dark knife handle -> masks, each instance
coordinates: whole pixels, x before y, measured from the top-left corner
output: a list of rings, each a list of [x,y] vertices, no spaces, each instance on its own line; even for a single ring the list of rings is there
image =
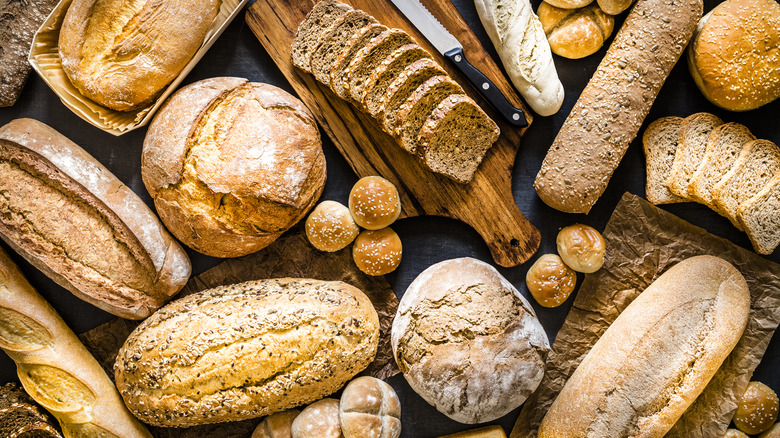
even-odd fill
[[[458,48],[447,51],[444,55],[450,59],[469,80],[477,91],[512,125],[520,127],[524,127],[528,125],[526,118],[523,111],[513,106],[493,83],[481,72],[466,60],[462,48]]]

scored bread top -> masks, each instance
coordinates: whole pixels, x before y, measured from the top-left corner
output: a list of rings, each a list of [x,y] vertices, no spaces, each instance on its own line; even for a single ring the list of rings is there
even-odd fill
[[[684,118],[679,131],[678,144],[671,172],[666,182],[666,186],[672,193],[684,198],[690,198],[688,187],[690,180],[704,157],[709,136],[712,130],[724,122],[714,114],[704,113],[697,113]]]

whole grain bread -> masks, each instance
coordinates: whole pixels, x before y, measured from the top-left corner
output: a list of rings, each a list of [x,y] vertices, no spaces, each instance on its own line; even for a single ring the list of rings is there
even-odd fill
[[[640,128],[662,86],[692,35],[703,10],[702,0],[638,0],[626,19],[605,56],[566,120],[546,156],[534,184],[539,197],[549,206],[568,213],[587,213],[605,190],[612,175]]]
[[[775,175],[757,194],[740,205],[737,212],[737,217],[744,230],[747,234],[756,252],[767,255],[773,252],[780,242],[780,175]]]
[[[413,154],[417,152],[418,146],[418,135],[422,126],[433,110],[446,98],[454,94],[464,94],[462,88],[447,76],[436,76],[422,83],[410,96],[400,108],[397,114],[397,119],[401,122],[395,125],[394,135],[400,138],[400,144],[404,149]]]
[[[375,116],[381,121],[383,129],[389,133],[394,132],[397,113],[406,100],[422,83],[435,76],[447,74],[435,61],[428,59],[421,59],[411,64],[399,74],[389,86],[376,110]]]
[[[690,198],[688,187],[691,179],[705,155],[708,139],[712,130],[723,124],[723,120],[712,114],[703,112],[690,115],[684,119],[680,128],[677,148],[671,172],[666,182],[666,186],[673,194],[685,198]]]
[[[398,29],[389,29],[370,41],[366,46],[356,53],[355,57],[350,63],[345,71],[344,86],[352,100],[355,102],[362,102],[366,91],[366,83],[374,71],[384,59],[397,49],[405,45],[414,43],[414,41],[405,31]]]
[[[333,23],[342,15],[353,9],[352,7],[337,0],[321,0],[314,7],[298,27],[295,38],[291,47],[291,56],[293,65],[307,72],[311,72],[310,67],[311,57],[314,51],[322,40],[322,36],[328,28]]]
[[[367,80],[365,86],[366,91],[362,104],[363,108],[370,114],[376,113],[382,99],[392,81],[396,79],[405,68],[417,60],[431,57],[429,53],[417,44],[408,44],[399,48],[389,55],[375,70]]]
[[[646,198],[655,205],[670,203],[685,202],[686,199],[672,194],[664,184],[669,176],[678,146],[679,133],[683,118],[674,116],[660,118],[651,123],[643,135],[643,147],[646,159]]]
[[[345,100],[349,99],[348,93],[344,86],[344,82],[345,76],[344,71],[359,50],[366,46],[370,41],[388,29],[386,26],[376,23],[364,27],[354,34],[351,38],[344,46],[343,50],[338,56],[333,64],[329,74],[330,86],[336,95]]]
[[[0,436],[10,438],[62,438],[60,432],[56,429],[55,422],[16,383],[9,383],[0,387]]]
[[[310,63],[311,72],[317,80],[326,85],[330,86],[330,73],[335,64],[337,59],[353,36],[361,29],[372,24],[376,24],[376,20],[366,13],[360,10],[352,10],[341,16],[337,19],[335,25],[321,37],[321,42],[314,51]]]

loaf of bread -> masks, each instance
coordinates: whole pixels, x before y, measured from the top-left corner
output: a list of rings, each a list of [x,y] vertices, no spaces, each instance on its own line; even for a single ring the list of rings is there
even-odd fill
[[[17,119],[0,128],[0,227],[0,237],[32,264],[76,296],[112,314],[129,319],[143,319],[160,307],[182,288],[189,278],[191,267],[188,257],[142,200],[88,153],[49,126],[31,119]]]
[[[185,244],[202,253],[216,257],[239,257],[257,251],[267,246],[306,215],[320,197],[326,177],[326,166],[316,121],[301,101],[275,86],[231,77],[219,77],[199,81],[182,88],[169,98],[154,119],[144,141],[141,170],[144,183],[162,220],[171,232]]]
[[[604,58],[567,118],[545,158],[535,181],[534,186],[540,198],[551,207],[568,213],[587,213],[605,190],[610,179],[630,144],[636,136],[658,93],[692,35],[703,10],[702,0],[639,0],[626,19]]]
[[[540,115],[549,116],[557,113],[563,103],[564,91],[553,62],[551,49],[539,18],[535,15],[529,0],[475,0],[475,5],[481,21],[514,85],[533,110]]]
[[[317,400],[336,391],[371,362],[377,351],[379,332],[378,316],[369,299],[358,289],[345,283],[295,279],[275,279],[254,281],[211,289],[176,300],[147,319],[131,334],[119,352],[115,366],[116,384],[130,410],[143,421],[157,426],[180,427],[247,419],[274,413]]]
[[[72,83],[83,95],[99,104],[118,111],[130,111],[151,103],[182,70],[201,46],[212,23],[219,12],[222,0],[169,0],[128,2],[123,0],[74,0],[69,7],[60,30],[58,47],[63,69]]]
[[[151,438],[149,432],[126,409],[116,389],[103,369],[54,310],[33,288],[6,254],[0,248],[0,347],[16,362],[18,375],[25,389],[35,401],[52,413],[59,421],[66,438],[98,437],[105,438]]]
[[[543,419],[538,438],[590,437],[595,438],[636,436],[659,438],[664,436],[705,387],[739,340],[746,326],[750,310],[750,295],[745,280],[736,268],[724,260],[713,256],[697,256],[682,261],[661,275],[624,310],[595,344],[569,379]]]

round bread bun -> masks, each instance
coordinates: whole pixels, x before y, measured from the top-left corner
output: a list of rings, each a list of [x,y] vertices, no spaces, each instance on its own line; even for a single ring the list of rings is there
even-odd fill
[[[778,416],[778,410],[779,404],[778,397],[773,390],[766,385],[760,382],[753,381],[748,384],[746,391],[739,402],[733,418],[733,422],[738,429],[750,435],[758,434],[767,430],[774,424]]]
[[[391,331],[391,342],[395,359],[407,382],[421,397],[451,419],[468,424],[487,422],[502,417],[523,403],[539,384],[544,374],[544,364],[549,348],[548,339],[529,302],[491,265],[472,258],[459,258],[434,264],[419,274],[402,296]]]
[[[761,434],[758,438],[780,438],[780,423],[775,423],[771,428]]]
[[[526,277],[526,284],[532,295],[538,303],[544,307],[552,308],[560,305],[567,300],[570,295],[574,290],[576,285],[576,272],[567,266],[558,255],[552,254],[544,254],[528,269]]]
[[[342,438],[339,417],[339,400],[331,398],[326,398],[313,403],[305,408],[294,420],[292,424],[292,438]]]
[[[780,19],[780,5],[774,0],[727,0],[717,6],[700,21],[688,50],[687,58],[690,72],[699,88],[706,98],[719,107],[733,111],[748,111],[766,104],[780,97]]]
[[[292,438],[292,424],[296,417],[299,415],[300,411],[296,409],[291,409],[285,411],[279,412],[266,417],[262,421],[256,428],[250,438]]]
[[[392,224],[399,216],[401,212],[400,198],[397,189],[390,181],[378,176],[368,176],[360,179],[352,188],[349,197],[349,208],[357,225],[369,230],[376,230],[384,228]]]
[[[368,376],[362,376],[353,380],[344,388],[340,402],[340,421],[343,438],[398,438],[401,433],[401,406],[397,395],[392,387],[384,381]]]
[[[546,2],[542,2],[537,11],[541,23],[553,53],[569,59],[577,59],[585,57],[597,52],[612,33],[614,28],[614,17],[603,12],[597,4],[593,3],[583,8],[577,9],[566,9],[558,8]]]
[[[583,273],[592,273],[598,270],[603,266],[606,249],[606,243],[602,236],[595,228],[582,224],[576,224],[562,228],[559,232],[556,239],[557,250],[560,257],[566,265],[575,271]]]
[[[353,247],[353,259],[359,269],[368,275],[375,276],[385,275],[395,270],[400,263],[402,254],[402,244],[398,235],[390,228],[386,228],[379,230],[370,230],[361,232],[355,240]]]
[[[339,251],[354,241],[360,231],[351,214],[349,209],[342,204],[334,201],[324,201],[316,206],[305,222],[305,229],[307,237],[311,244],[316,248],[322,251],[331,252]]]
[[[575,9],[579,8],[584,7],[592,3],[595,0],[546,0],[549,4],[558,8],[565,9]]]
[[[144,141],[142,156],[142,179],[163,222],[178,239],[195,250],[214,257],[239,257],[257,251],[267,246],[306,215],[322,192],[326,175],[325,161],[315,120],[304,104],[288,93],[274,86],[231,77],[220,77],[199,81],[182,88],[169,98],[153,120]]]
[[[750,438],[746,434],[736,429],[730,428],[725,432],[723,438]]]

